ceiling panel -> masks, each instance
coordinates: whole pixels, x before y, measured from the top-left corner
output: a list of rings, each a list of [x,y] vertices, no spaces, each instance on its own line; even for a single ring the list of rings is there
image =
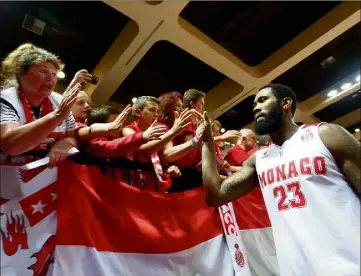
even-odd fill
[[[39,1],[35,2],[27,1],[22,2],[16,1],[0,1],[0,35],[1,39],[0,48],[0,58],[2,59],[10,52],[22,43],[29,42],[46,49],[60,56],[60,57],[66,65],[64,71],[67,77],[60,81],[69,82],[77,71],[81,69],[93,70],[108,49],[128,22],[129,18],[100,1],[79,2],[67,1],[58,2],[54,1]],[[44,21],[46,25],[42,35],[38,35],[22,28],[22,23],[26,13],[40,20]]]
[[[121,104],[129,103],[133,97],[138,97],[144,95],[153,96],[157,97],[165,92],[178,91],[182,93],[188,89],[192,88],[207,92],[225,79],[225,76],[214,69],[168,41],[160,41],[155,43],[119,87],[109,100]]]
[[[241,102],[236,106],[229,111],[217,118],[222,124],[222,126],[226,129],[239,129],[243,126],[247,125],[252,122],[253,122],[254,118],[253,113],[253,103],[255,96],[250,96]]]
[[[190,1],[179,15],[251,67],[259,64],[323,16],[328,12],[338,5],[341,1],[330,1],[326,2],[316,1],[297,1],[293,2],[277,1]]]
[[[313,114],[322,121],[325,122],[331,122],[338,118],[343,116],[361,107],[361,90],[360,89],[359,91],[347,96],[336,102],[317,112]]]
[[[361,23],[358,23],[341,35],[293,67],[285,73],[274,80],[273,83],[281,83],[291,87],[297,95],[297,99],[301,102],[326,89],[330,88],[338,82],[357,72],[360,72],[361,42]],[[330,57],[334,57],[334,62],[332,62],[324,68],[321,63]]]

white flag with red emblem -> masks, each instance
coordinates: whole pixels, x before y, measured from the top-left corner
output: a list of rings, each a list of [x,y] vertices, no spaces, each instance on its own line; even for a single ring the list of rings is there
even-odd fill
[[[36,275],[39,276],[52,275],[54,256],[56,225],[57,213],[56,215],[57,203],[57,169],[46,169],[46,166],[31,170],[24,171],[20,165],[10,164],[1,164],[0,168],[1,172],[0,197],[1,243],[1,276],[19,275],[24,276]]]

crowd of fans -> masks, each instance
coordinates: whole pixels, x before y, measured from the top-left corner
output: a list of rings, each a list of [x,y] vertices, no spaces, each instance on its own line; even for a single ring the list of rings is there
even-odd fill
[[[203,117],[206,96],[204,92],[194,89],[187,90],[183,95],[178,92],[165,93],[158,98],[147,96],[138,97],[132,106],[128,105],[121,112],[110,106],[93,107],[90,96],[81,89],[82,85],[91,81],[92,75],[86,70],[78,71],[62,96],[53,91],[57,82],[57,73],[65,66],[59,58],[46,50],[30,44],[23,44],[8,55],[3,61],[1,67],[1,113],[0,117],[1,161],[16,163],[30,162],[47,155],[50,159],[49,167],[53,167],[68,157],[70,148],[74,147],[80,150],[79,156],[88,154],[98,159],[98,164],[102,164],[103,171],[120,180],[141,189],[163,192],[183,191],[202,184],[201,177],[201,147],[204,128]],[[220,121],[215,120],[211,123],[216,144],[218,170],[226,175],[238,170],[242,164],[259,146],[255,134],[250,129],[230,130],[222,134]],[[227,151],[228,140],[238,142]],[[135,120],[131,123],[126,124],[129,115]],[[265,141],[262,146],[266,146],[269,141]],[[108,160],[119,160],[112,163]]]

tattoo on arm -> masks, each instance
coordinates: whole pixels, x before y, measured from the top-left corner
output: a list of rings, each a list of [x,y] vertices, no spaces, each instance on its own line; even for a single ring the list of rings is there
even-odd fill
[[[227,181],[226,180],[222,187],[224,191],[224,193],[228,195],[232,195],[237,188],[237,185],[235,180],[233,179],[231,179]]]

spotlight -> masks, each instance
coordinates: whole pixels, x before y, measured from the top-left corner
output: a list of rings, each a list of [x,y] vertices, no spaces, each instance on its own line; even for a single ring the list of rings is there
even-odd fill
[[[57,77],[61,79],[63,79],[65,77],[65,73],[63,71],[59,71],[58,73],[57,71]]]
[[[357,128],[355,130],[356,134],[358,132],[360,132],[360,130],[361,129]]]
[[[220,132],[223,133],[225,132],[225,129],[223,128],[221,128]]]
[[[137,99],[135,96],[132,100],[132,103],[135,103]]]
[[[338,91],[337,90],[334,90],[330,91],[327,95],[328,97],[332,97],[336,95]]]
[[[351,88],[351,83],[346,83],[342,85],[341,88],[343,90],[345,90],[349,88],[350,86]]]

